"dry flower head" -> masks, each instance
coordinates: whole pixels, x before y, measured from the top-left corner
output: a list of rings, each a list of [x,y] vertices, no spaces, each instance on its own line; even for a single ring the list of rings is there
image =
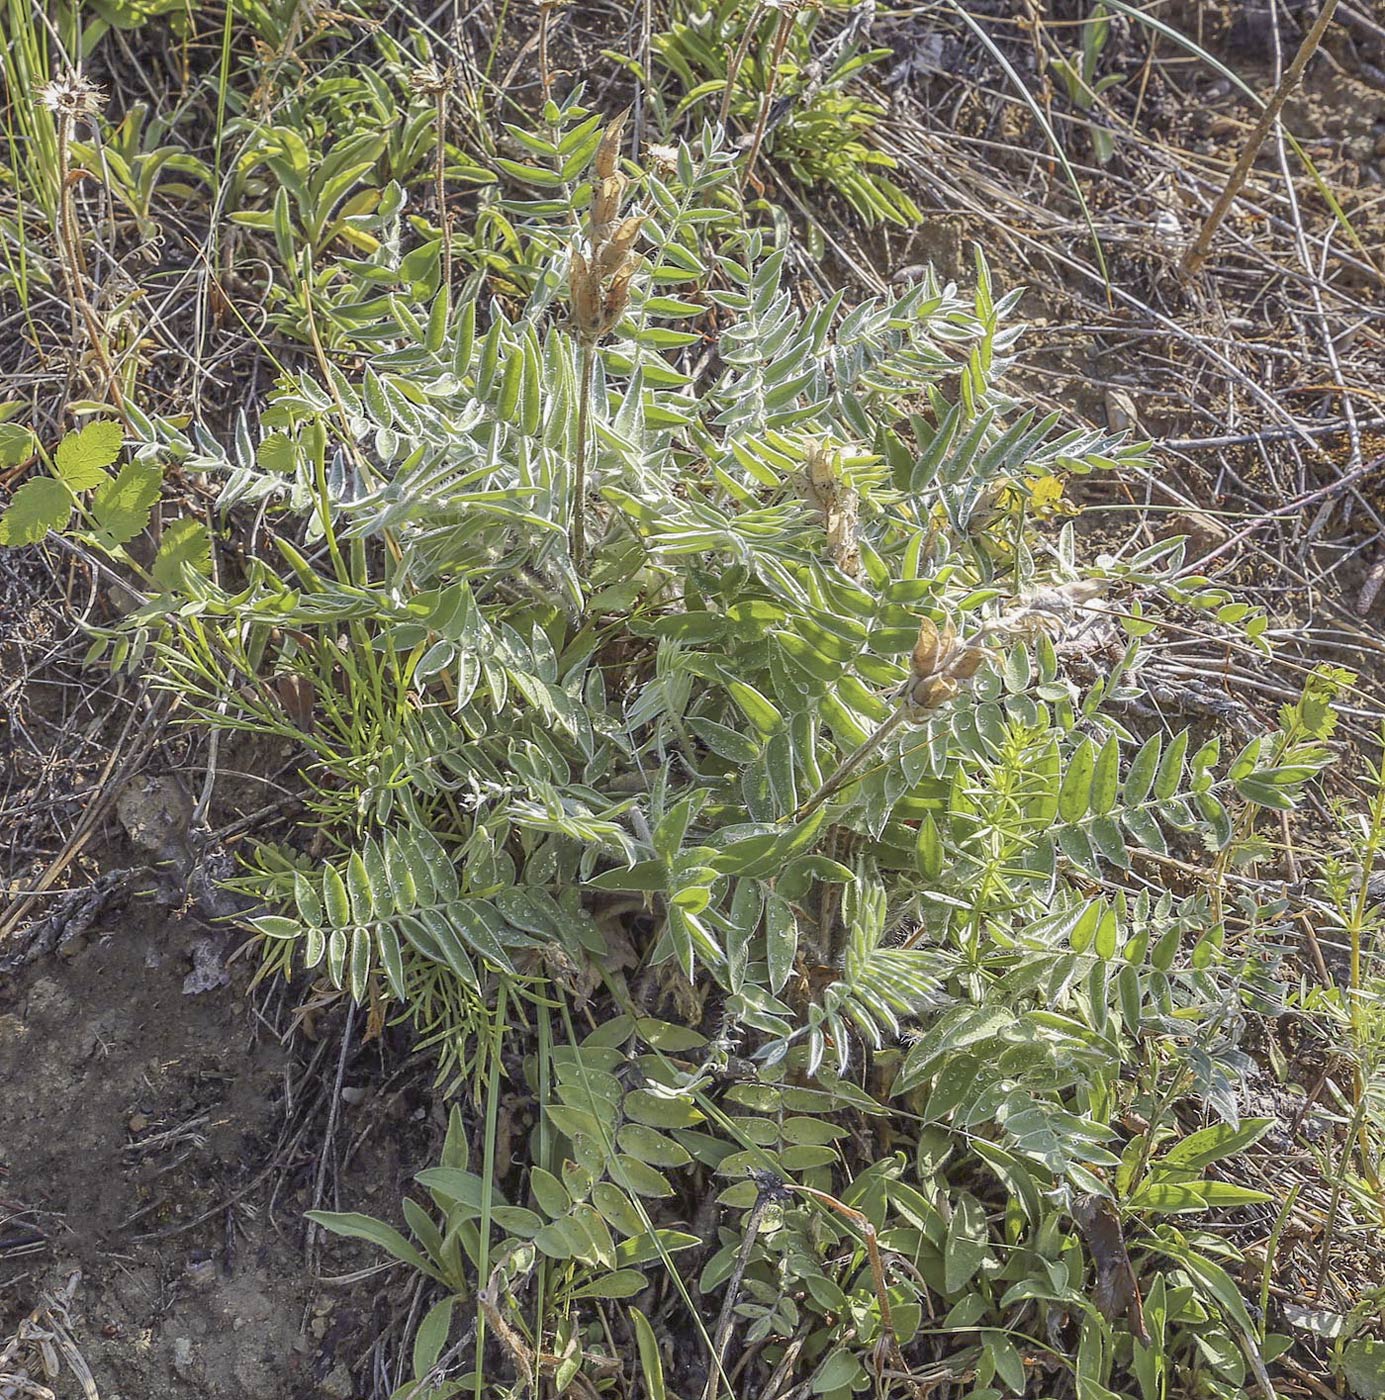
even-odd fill
[[[454,74],[451,65],[441,66],[433,60],[429,60],[411,74],[409,80],[410,88],[416,95],[436,97],[446,92],[452,85]]]
[[[96,116],[107,100],[107,95],[78,71],[70,70],[37,89],[38,102],[43,108],[71,122]]]
[[[641,262],[633,250],[645,219],[644,215],[619,216],[630,180],[619,167],[621,139],[629,109],[609,122],[599,144],[594,161],[594,179],[587,249],[574,245],[570,264],[569,289],[573,326],[579,338],[590,345],[596,343],[618,323],[628,304],[630,283]]]

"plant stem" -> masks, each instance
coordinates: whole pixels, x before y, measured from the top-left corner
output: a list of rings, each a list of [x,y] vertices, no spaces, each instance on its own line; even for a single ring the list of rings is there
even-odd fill
[[[748,19],[729,63],[718,118],[719,125],[725,130],[729,117],[729,112],[736,82],[764,10],[763,0],[757,0],[755,7]]]
[[[854,751],[843,760],[832,774],[823,783],[794,813],[794,819],[800,821],[812,813],[847,783],[858,768],[904,721],[908,712],[906,703],[901,702],[900,707],[889,717]]]
[[[545,106],[551,101],[552,87],[552,78],[549,61],[548,42],[552,5],[545,0],[541,0],[538,37],[538,57],[542,98]]]
[[[449,220],[445,196],[446,136],[447,132],[446,111],[447,91],[440,85],[435,95],[436,133],[435,187],[437,211],[442,241],[442,287],[445,295],[450,294],[452,275],[452,251]]]
[[[734,1320],[734,1311],[741,1284],[759,1233],[760,1223],[772,1199],[772,1195],[762,1189],[744,1221],[741,1247],[728,1283],[713,1343],[713,1350],[703,1400],[715,1400],[719,1388],[718,1379],[724,1375],[723,1362]]]
[[[69,168],[69,148],[73,125],[72,116],[60,112],[57,123],[58,185],[58,213],[56,233],[59,250],[59,261],[72,315],[74,342],[79,328],[84,326],[92,349],[105,374],[108,390],[121,416],[125,417],[124,396],[106,349],[103,328],[85,292],[86,262],[80,239],[72,196],[73,184],[82,178],[82,171],[72,172]]]
[[[1309,61],[1318,48],[1336,9],[1338,0],[1326,0],[1316,20],[1303,40],[1298,51],[1260,115],[1221,193],[1204,223],[1197,239],[1184,256],[1181,267],[1183,278],[1190,278],[1199,272],[1209,255],[1213,238],[1244,184],[1263,143],[1289,97],[1297,86]]]
[[[780,62],[788,41],[796,15],[796,9],[787,9],[781,13],[774,41],[770,67],[762,100],[739,188],[744,191],[750,180],[767,127],[769,113],[773,100]]]
[[[586,563],[586,461],[589,430],[589,405],[594,374],[595,345],[585,340],[582,344],[582,360],[580,372],[576,454],[575,454],[570,534],[570,552],[579,578],[584,574]]]

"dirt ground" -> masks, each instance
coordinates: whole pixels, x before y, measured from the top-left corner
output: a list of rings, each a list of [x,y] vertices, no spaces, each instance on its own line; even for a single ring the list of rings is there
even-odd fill
[[[267,1017],[282,1012],[283,996],[247,988],[252,968],[245,961],[222,967],[236,939],[196,917],[133,902],[112,908],[84,935],[0,982],[0,1319],[6,1336],[30,1313],[37,1330],[54,1332],[63,1376],[28,1373],[62,1395],[83,1393],[66,1358],[70,1350],[86,1361],[103,1400],[205,1396],[263,1400],[357,1394],[350,1376],[394,1312],[383,1277],[335,1284],[306,1267],[303,1212],[315,1203],[393,1212],[407,1173],[426,1164],[435,1139],[427,1095],[408,1090],[381,1096],[389,1051],[377,1046],[337,1059],[344,1016],[339,1006],[299,1032],[291,1051]],[[338,1070],[343,1081],[330,1140],[325,1126]],[[327,1152],[331,1172],[317,1170]]]
[[[87,1400],[349,1397],[380,1389],[387,1354],[377,1344],[412,1306],[399,1273],[346,1273],[374,1262],[371,1252],[338,1243],[310,1245],[302,1214],[315,1205],[393,1216],[411,1175],[434,1160],[443,1111],[429,1093],[429,1071],[391,1037],[339,1053],[348,1013],[338,1002],[300,1015],[304,990],[251,985],[253,960],[228,961],[238,939],[199,914],[196,900],[170,898],[113,806],[57,887],[81,894],[116,872],[98,898],[68,906],[69,920],[35,957],[14,958],[20,935],[0,944],[0,1397],[31,1395],[13,1377]],[[1266,426],[1263,406],[1207,387],[1211,370],[1175,338],[1149,337],[1134,315],[1086,316],[1097,295],[1087,279],[1041,264],[1068,237],[1057,224],[993,246],[998,281],[1034,283],[1026,309],[1039,320],[1022,357],[1025,382],[1078,416],[1103,423],[1133,405],[1136,427],[1167,438],[1202,439]],[[92,760],[61,750],[80,650],[56,577],[48,605],[29,577],[0,595],[28,683],[1,685],[0,764],[10,771],[0,818],[12,828],[0,888],[28,889],[62,842],[29,834],[36,804],[49,803],[57,836],[78,829],[114,732],[108,726]],[[1223,283],[1216,308],[1188,307],[1142,234],[1165,193],[1120,212],[1132,231],[1108,246],[1113,283],[1136,288],[1171,318],[1248,320],[1242,339],[1270,346],[1281,333],[1291,352],[1234,354],[1273,398],[1298,409],[1321,373],[1294,359],[1296,298],[1255,276]],[[1348,27],[1289,115],[1330,178],[1353,189],[1382,188],[1373,218],[1385,211],[1385,42]],[[1211,511],[1279,503],[1297,487],[1302,461],[1253,443],[1172,454],[1170,478]],[[1151,137],[1224,152],[1246,128],[1247,107],[1220,78],[1187,66],[1181,91],[1153,87],[1142,118]],[[930,217],[919,232],[892,235],[862,257],[897,268],[929,259],[960,280],[968,275],[965,242],[988,231],[975,209],[938,206],[921,190]],[[1182,6],[1182,18],[1262,91],[1272,67],[1265,5]],[[1362,509],[1315,545],[1337,572],[1338,610],[1350,616],[1380,544]],[[1367,321],[1347,349],[1365,364],[1385,360],[1379,322]],[[264,793],[220,793],[223,823],[249,820]],[[906,59],[927,37],[906,28],[878,34]],[[147,776],[192,759],[156,747],[139,771]],[[64,712],[37,726],[53,702],[42,689],[59,669]],[[905,74],[923,104],[937,76]],[[1365,504],[1385,509],[1380,487],[1365,482]],[[10,1355],[3,1343],[17,1332],[28,1340]]]
[[[0,1105],[0,1189],[9,1218],[2,1235],[12,1241],[41,1233],[44,1252],[5,1252],[0,1284],[7,1311],[24,1309],[80,1271],[68,1310],[70,1326],[104,1396],[275,1396],[288,1379],[304,1394],[319,1346],[305,1325],[315,1299],[301,1268],[301,1232],[291,1220],[273,1220],[251,1196],[222,1207],[275,1138],[286,1056],[274,1038],[258,1034],[241,989],[226,987],[191,997],[182,990],[207,931],[198,921],[128,907],[103,920],[75,949],[0,988],[0,1078],[8,1088]]]

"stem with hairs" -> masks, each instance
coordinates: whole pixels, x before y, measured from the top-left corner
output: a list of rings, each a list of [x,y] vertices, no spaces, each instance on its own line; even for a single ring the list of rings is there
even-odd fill
[[[584,574],[586,563],[586,463],[589,432],[589,406],[594,375],[595,345],[585,339],[582,343],[577,428],[577,440],[574,467],[570,549],[575,569],[580,577]]]

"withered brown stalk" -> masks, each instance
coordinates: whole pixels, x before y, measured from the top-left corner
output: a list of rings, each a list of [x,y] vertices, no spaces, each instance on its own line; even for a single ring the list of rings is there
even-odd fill
[[[1186,253],[1180,266],[1185,279],[1198,274],[1209,255],[1213,238],[1245,183],[1261,147],[1289,97],[1296,88],[1310,59],[1317,50],[1332,19],[1339,0],[1326,0],[1275,91],[1264,107],[1220,195],[1208,215],[1196,240]]]
[[[744,191],[750,181],[767,128],[769,114],[774,98],[780,65],[797,13],[797,6],[791,5],[781,11],[775,35],[770,63],[762,99],[739,187]]]

